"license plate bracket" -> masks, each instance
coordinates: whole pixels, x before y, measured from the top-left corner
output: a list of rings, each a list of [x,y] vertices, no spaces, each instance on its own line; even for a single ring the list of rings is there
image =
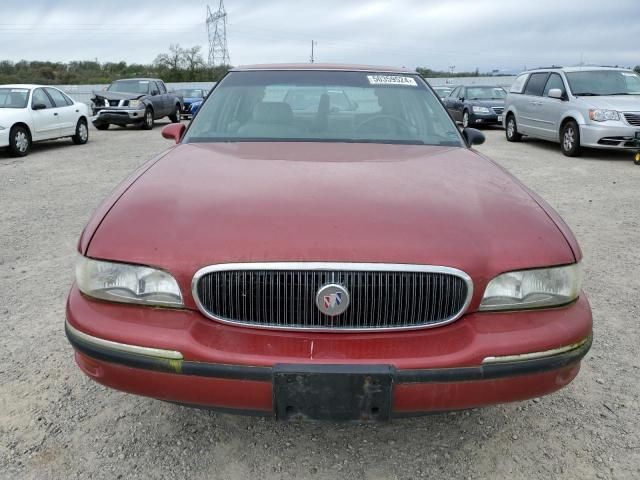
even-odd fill
[[[274,366],[273,383],[275,414],[277,419],[298,421],[311,420],[359,421],[365,422],[390,420],[393,386],[393,367],[386,365],[300,365],[283,364]]]

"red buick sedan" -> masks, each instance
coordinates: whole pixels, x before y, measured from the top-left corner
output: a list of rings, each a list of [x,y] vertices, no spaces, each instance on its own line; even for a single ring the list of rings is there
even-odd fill
[[[430,87],[417,74],[403,69],[326,65],[274,65],[235,68],[217,85],[188,129],[178,124],[167,126],[162,134],[178,143],[140,168],[100,206],[80,236],[76,281],[68,297],[66,331],[79,367],[94,380],[112,388],[182,404],[292,419],[376,420],[527,399],[555,391],[572,382],[592,341],[592,313],[581,287],[581,251],[570,229],[550,206],[494,162],[471,148],[485,138],[473,128],[459,131]]]

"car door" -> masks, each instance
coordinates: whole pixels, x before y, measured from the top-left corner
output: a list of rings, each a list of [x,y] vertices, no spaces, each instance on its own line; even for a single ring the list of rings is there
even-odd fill
[[[560,122],[566,105],[566,87],[560,74],[554,72],[550,74],[545,86],[542,97],[539,99],[540,105],[538,115],[539,128],[540,136],[544,136],[544,138],[557,141],[559,137]],[[562,93],[562,99],[548,97],[550,89],[559,89]]]
[[[461,87],[456,87],[445,100],[445,105],[450,114],[455,121],[461,120],[462,119],[457,117],[457,113],[456,106],[459,101],[459,92],[461,91]]]
[[[50,96],[54,103],[55,110],[58,114],[59,128],[60,130],[59,135],[63,136],[68,135],[74,135],[75,133],[78,115],[76,107],[72,104],[70,105],[63,93],[56,89],[51,87],[46,87],[45,89],[46,93]]]
[[[49,95],[45,92],[44,88],[36,88],[33,92],[30,106],[30,110],[33,126],[32,136],[34,141],[60,137],[60,115]]]
[[[163,116],[171,114],[173,109],[173,105],[171,101],[168,93],[166,87],[162,81],[156,81],[155,83],[157,87],[159,93],[159,97],[161,98],[163,109]]]
[[[542,96],[549,74],[548,72],[537,72],[531,74],[525,87],[520,103],[520,114],[518,120],[518,132],[533,136],[543,136],[543,131],[540,127],[540,109]]]
[[[464,108],[464,102],[466,99],[466,87],[459,87],[457,93],[453,98],[452,107],[454,117],[456,121],[462,121],[463,112]]]

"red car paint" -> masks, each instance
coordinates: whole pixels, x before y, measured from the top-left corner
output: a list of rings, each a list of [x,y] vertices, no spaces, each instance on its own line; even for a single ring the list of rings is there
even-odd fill
[[[177,279],[185,299],[185,309],[163,309],[104,302],[85,297],[73,286],[67,303],[67,320],[72,327],[89,335],[121,343],[180,351],[186,360],[214,364],[270,367],[277,364],[386,364],[398,369],[442,369],[478,367],[486,357],[541,352],[580,342],[592,334],[591,310],[584,294],[568,307],[516,312],[477,312],[487,282],[501,273],[514,270],[570,264],[580,260],[582,255],[574,236],[555,211],[498,165],[471,149],[433,146],[341,143],[242,143],[179,144],[140,168],[107,199],[87,225],[77,247],[87,257],[152,266],[167,270]],[[471,275],[475,291],[465,316],[440,328],[391,332],[347,333],[264,330],[224,324],[208,319],[197,310],[190,288],[195,271],[210,264],[281,261],[406,263],[454,267]],[[85,373],[101,383],[124,391],[190,404],[272,413],[273,389],[269,381],[201,377],[131,368],[76,352],[76,360]],[[579,360],[548,371],[490,380],[398,384],[393,391],[393,410],[399,414],[463,408],[524,399],[552,392],[569,383],[579,371]],[[165,135],[174,139],[183,135],[174,128]]]

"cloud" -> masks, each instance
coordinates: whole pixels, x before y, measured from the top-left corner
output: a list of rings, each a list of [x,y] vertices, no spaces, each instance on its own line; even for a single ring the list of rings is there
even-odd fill
[[[496,0],[405,0],[385,1],[325,0],[321,2],[227,0],[229,47],[233,64],[309,61],[311,39],[317,41],[316,57],[317,61],[418,66],[443,69],[455,64],[457,70],[492,69],[518,70],[526,66],[585,63],[635,65],[640,63],[640,55],[633,39],[640,38],[640,24],[630,13],[637,10],[637,0],[617,0],[615,10],[598,0],[539,0],[535,2],[519,2]],[[164,7],[156,0],[65,1],[39,0],[25,1],[5,0],[0,3],[0,42],[13,48],[3,48],[1,56],[14,60],[21,59],[63,61],[97,58],[102,61],[150,62],[173,42],[185,46],[202,45],[204,53],[208,50],[205,24],[206,2],[187,0]]]

